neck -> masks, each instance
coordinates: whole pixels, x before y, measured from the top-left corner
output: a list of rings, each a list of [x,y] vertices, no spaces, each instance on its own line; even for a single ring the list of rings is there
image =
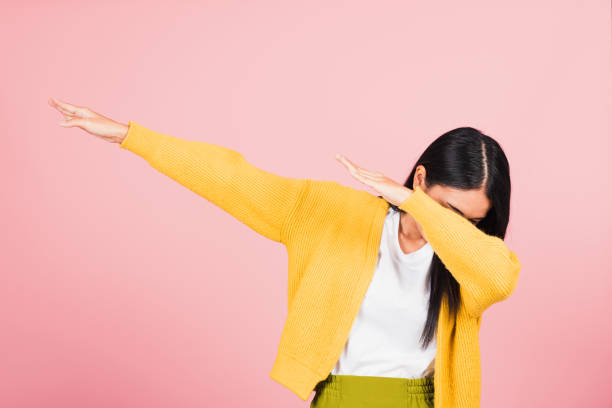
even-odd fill
[[[406,241],[410,241],[416,243],[416,244],[423,243],[423,244],[427,242],[422,234],[418,225],[416,221],[409,213],[401,212],[400,215],[399,230],[399,234],[402,239]]]

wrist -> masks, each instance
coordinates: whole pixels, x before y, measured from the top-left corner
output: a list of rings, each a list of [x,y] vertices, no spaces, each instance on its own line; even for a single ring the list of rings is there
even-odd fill
[[[126,125],[121,123],[117,123],[115,128],[113,132],[113,134],[116,143],[121,144],[126,137],[129,129],[129,125]]]
[[[412,195],[413,192],[414,191],[406,187],[403,187],[398,195],[398,203],[394,205],[399,206],[402,204]]]

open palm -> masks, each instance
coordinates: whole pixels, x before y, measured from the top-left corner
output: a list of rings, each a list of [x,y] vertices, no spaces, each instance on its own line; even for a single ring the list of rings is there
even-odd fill
[[[367,170],[358,166],[347,158],[339,154],[336,154],[336,159],[348,169],[350,173],[355,179],[372,188],[391,204],[398,206],[408,198],[412,192],[412,190],[378,172]]]

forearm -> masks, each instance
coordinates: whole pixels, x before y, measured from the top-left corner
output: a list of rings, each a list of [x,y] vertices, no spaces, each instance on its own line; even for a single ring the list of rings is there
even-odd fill
[[[472,315],[479,316],[488,306],[509,296],[516,286],[521,266],[516,254],[506,246],[502,239],[485,233],[463,217],[437,203],[418,187],[399,207],[412,215],[421,226],[425,237],[443,263],[459,283],[468,309]]]

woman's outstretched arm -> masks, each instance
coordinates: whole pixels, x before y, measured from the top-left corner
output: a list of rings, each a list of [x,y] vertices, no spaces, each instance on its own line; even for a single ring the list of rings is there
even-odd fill
[[[51,99],[49,104],[59,110],[68,119],[60,125],[69,127],[76,126],[134,153],[145,159],[151,166],[219,207],[258,233],[275,241],[285,243],[284,227],[308,180],[284,177],[259,169],[248,162],[242,154],[231,149],[211,143],[183,139],[151,130],[133,121],[129,121],[128,126],[109,119],[86,108]]]
[[[133,121],[129,121],[129,126],[126,136],[119,146],[144,158],[151,166],[219,207],[260,234],[278,242],[284,242],[283,229],[290,213],[294,207],[307,180],[283,177],[256,167],[248,162],[242,154],[234,150],[211,143],[183,139],[151,130]]]

